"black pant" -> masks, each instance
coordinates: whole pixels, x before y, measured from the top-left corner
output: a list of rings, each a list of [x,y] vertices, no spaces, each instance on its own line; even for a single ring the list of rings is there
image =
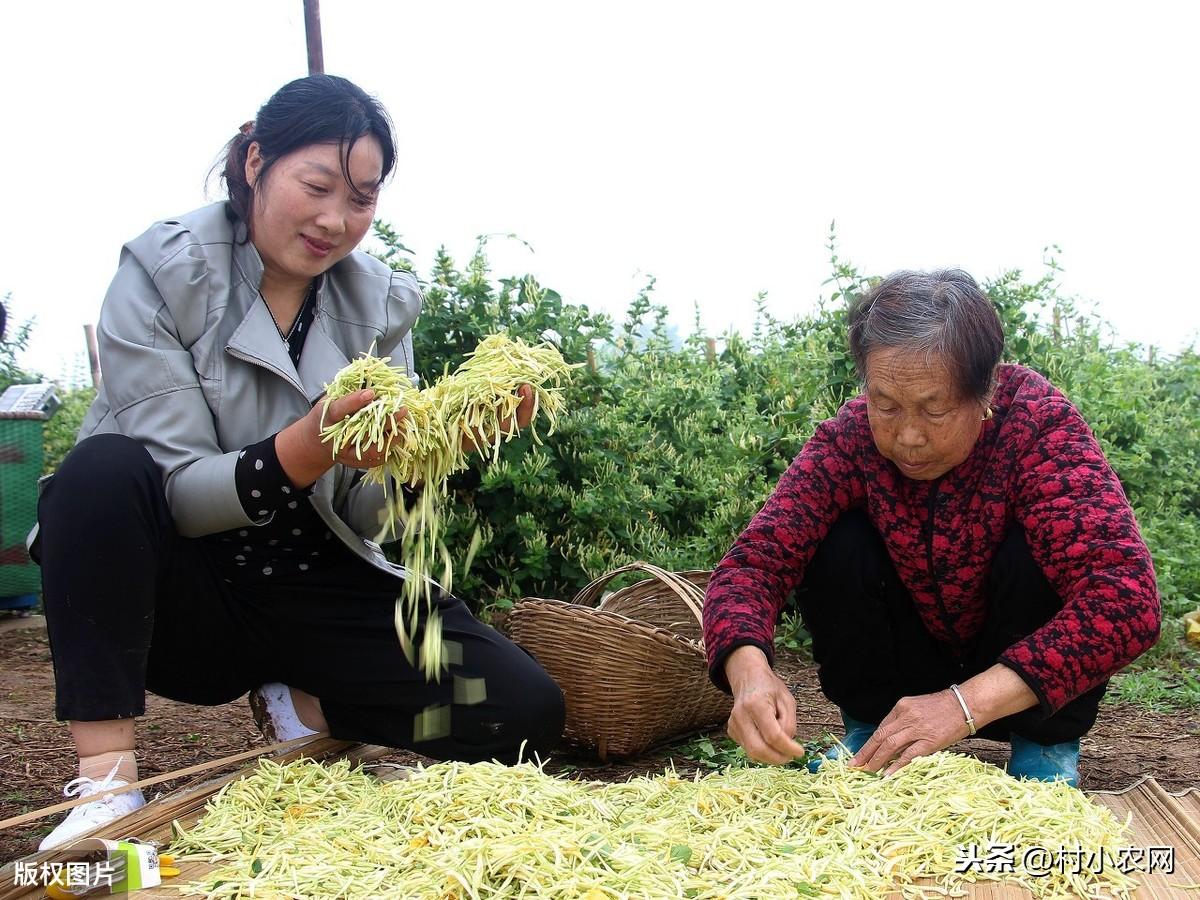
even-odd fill
[[[928,633],[886,550],[882,538],[861,510],[843,514],[819,547],[797,595],[803,620],[812,637],[812,646],[823,694],[851,717],[867,723],[881,722],[901,697],[938,692],[992,667],[1005,649],[1036,630],[1062,608],[1062,602],[1031,555],[1022,530],[1014,526],[1001,543],[984,583],[988,612],[982,631],[958,653]],[[980,736],[1007,741],[1012,733],[1039,744],[1050,745],[1082,737],[1093,726],[1107,682],[1075,699],[1047,718],[1038,705],[980,728]]]
[[[412,749],[439,759],[513,761],[524,741],[526,755],[551,750],[560,737],[566,715],[561,690],[531,657],[499,633],[475,620],[460,600],[444,595],[437,601],[443,621],[443,641],[462,648],[439,683],[430,683],[404,659],[393,624],[394,604],[404,581],[350,554],[330,567],[271,584],[229,584],[210,561],[207,542],[178,536],[164,496],[159,469],[139,442],[109,433],[84,440],[68,456],[39,499],[39,547],[45,607],[56,678],[58,719],[99,721],[143,715],[146,689],[168,698],[207,706],[230,702],[263,682],[280,681],[318,696],[333,737]]]

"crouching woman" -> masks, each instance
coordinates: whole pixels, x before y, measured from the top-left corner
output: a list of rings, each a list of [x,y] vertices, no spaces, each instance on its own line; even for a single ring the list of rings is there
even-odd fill
[[[1160,606],[1151,559],[1121,485],[1087,425],[1070,401],[1039,373],[1002,362],[1003,334],[997,312],[973,279],[962,271],[893,274],[851,305],[848,342],[865,391],[818,428],[713,574],[703,611],[711,678],[735,697],[728,731],[754,759],[780,764],[804,752],[795,741],[795,700],[771,667],[773,624],[792,591],[810,634],[822,692],[841,709],[853,765],[887,773],[975,734],[1011,743],[1010,775],[1078,781],[1079,740],[1092,727],[1109,678],[1154,644],[1160,629]]]

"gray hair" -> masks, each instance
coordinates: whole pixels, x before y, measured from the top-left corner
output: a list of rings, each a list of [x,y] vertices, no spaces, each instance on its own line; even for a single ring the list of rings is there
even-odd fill
[[[1003,353],[1004,335],[999,316],[991,301],[971,276],[958,268],[930,272],[900,271],[887,276],[869,291],[852,302],[848,314],[850,351],[860,378],[865,384],[868,357],[875,349],[894,348],[925,355],[929,359],[937,358],[946,364],[962,396],[986,403],[994,387],[996,372]]]

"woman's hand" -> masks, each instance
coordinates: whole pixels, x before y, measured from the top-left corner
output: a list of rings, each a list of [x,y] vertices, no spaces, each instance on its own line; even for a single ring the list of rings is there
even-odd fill
[[[532,419],[534,408],[534,392],[532,387],[526,383],[517,388],[521,400],[515,414],[517,431],[528,426]],[[481,434],[477,436],[464,435],[462,442],[464,452],[469,453],[491,446],[495,439],[495,435]],[[499,430],[501,434],[507,434],[513,423],[511,418],[507,418],[501,422]]]
[[[883,721],[873,735],[851,761],[850,765],[874,772],[883,771],[885,776],[893,774],[913,759],[942,750],[970,735],[963,709],[952,692],[947,689],[938,693],[902,698]],[[977,730],[992,722],[1036,705],[1039,699],[1015,671],[999,663],[963,683],[960,689]]]
[[[326,427],[342,418],[347,418],[365,407],[374,400],[374,392],[368,388],[332,401],[326,411],[324,399],[320,400],[306,415],[278,433],[276,437],[276,451],[285,472],[296,487],[308,487],[336,463],[355,468],[370,468],[383,464],[385,456],[383,447],[376,445],[365,447],[360,456],[352,445],[344,447],[334,457],[330,445],[321,439],[322,420]],[[393,417],[394,427],[408,414],[402,407]]]
[[[885,776],[891,775],[916,757],[928,755],[948,747],[969,735],[963,711],[954,695],[948,689],[938,693],[901,698],[872,736],[850,762],[851,766],[863,768],[872,773],[883,769]]]
[[[782,765],[805,755],[805,749],[794,740],[796,729],[796,702],[785,682],[772,671],[764,653],[757,647],[746,645],[735,649],[726,660],[725,670],[734,698],[734,706],[727,724],[727,732],[745,751],[748,757],[759,762]]]

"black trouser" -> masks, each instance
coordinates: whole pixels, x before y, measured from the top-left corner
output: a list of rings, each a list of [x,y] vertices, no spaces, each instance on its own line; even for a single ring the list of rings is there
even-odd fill
[[[47,621],[55,670],[58,719],[100,721],[143,715],[146,689],[167,698],[208,706],[228,702],[265,682],[280,681],[318,696],[333,737],[412,749],[438,759],[513,761],[524,741],[526,756],[554,748],[566,719],[561,690],[529,655],[491,628],[474,619],[460,600],[444,595],[438,602],[447,644],[461,647],[439,683],[431,683],[404,658],[393,624],[394,604],[404,581],[350,554],[329,568],[270,584],[229,584],[209,560],[207,543],[177,535],[164,495],[160,471],[142,445],[124,436],[107,434],[86,439],[71,452],[45,490],[39,502],[39,547]]]
[[[869,723],[881,722],[901,697],[938,692],[992,667],[1005,649],[1037,630],[1062,608],[1062,602],[1031,555],[1022,529],[1012,527],[998,549],[984,587],[988,610],[983,630],[958,654],[928,633],[886,550],[882,538],[861,510],[843,514],[819,547],[797,595],[803,620],[812,637],[812,647],[823,694],[852,718]],[[1039,744],[1050,745],[1082,737],[1093,726],[1107,681],[1063,706],[1057,713],[1047,718],[1038,706],[993,722],[979,732],[981,737],[1007,741],[1012,733]]]

